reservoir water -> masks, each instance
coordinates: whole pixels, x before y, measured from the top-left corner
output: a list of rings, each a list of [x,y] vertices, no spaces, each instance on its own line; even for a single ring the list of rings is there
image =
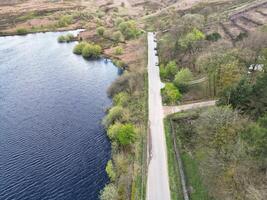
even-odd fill
[[[108,178],[105,172],[105,166],[110,156],[110,145],[101,121],[105,114],[105,109],[111,104],[111,100],[107,97],[106,90],[118,75],[118,69],[110,62],[102,60],[88,61],[72,53],[75,43],[67,43],[61,44],[57,43],[57,37],[64,33],[40,33],[24,36],[0,37],[0,200],[94,200],[98,199],[99,192],[107,182]]]

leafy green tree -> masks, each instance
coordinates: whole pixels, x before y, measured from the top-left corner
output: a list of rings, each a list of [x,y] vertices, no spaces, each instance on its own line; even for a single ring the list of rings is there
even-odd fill
[[[243,75],[246,74],[245,66],[241,63],[240,63],[239,59],[234,56],[231,51],[229,52],[223,53],[217,52],[208,54],[203,56],[198,59],[197,63],[199,67],[207,73],[208,77],[210,93],[210,95],[216,95],[222,92],[227,88],[236,84],[240,81]]]
[[[80,55],[81,55],[84,48],[88,43],[86,42],[82,42],[78,43],[75,47],[74,46],[73,53]]]
[[[122,125],[118,131],[117,135],[116,135],[118,143],[123,146],[126,146],[134,143],[136,139],[136,131],[133,125],[128,123],[129,124]]]
[[[101,191],[100,195],[100,199],[103,200],[117,200],[118,198],[118,193],[117,189],[113,183],[109,183],[111,184],[106,185],[104,189]]]
[[[192,49],[194,44],[197,42],[205,39],[205,37],[204,33],[199,30],[195,28],[193,30],[184,36],[179,39],[178,42],[179,48],[183,50],[188,50]]]
[[[267,74],[266,72],[262,72],[257,78],[256,83],[254,83],[246,79],[241,80],[237,85],[223,92],[219,101],[219,105],[220,104],[224,105],[229,104],[233,106],[233,108],[240,110],[243,113],[248,114],[252,117],[257,119],[259,117],[263,116],[267,111]]]
[[[106,166],[106,173],[107,173],[109,177],[112,182],[115,181],[116,175],[116,173],[115,173],[113,165],[112,160],[109,160]]]
[[[99,36],[103,36],[105,32],[105,28],[103,27],[98,27],[97,29],[97,33]]]
[[[167,103],[174,104],[178,102],[182,97],[182,96],[179,91],[175,86],[174,84],[170,83],[166,83],[164,88],[162,90],[163,97],[163,101]]]
[[[162,65],[161,64],[160,70],[160,74],[163,80],[173,80],[173,79],[176,74],[178,70],[177,66],[175,61],[170,61],[165,67]]]
[[[188,82],[190,82],[192,80],[193,76],[191,71],[187,68],[184,68],[179,71],[178,72],[175,76],[174,83],[177,88],[179,88],[180,91],[184,92],[186,91],[188,86]]]
[[[267,114],[264,115],[264,116],[257,121],[257,123],[253,123],[248,126],[246,130],[242,132],[242,138],[247,144],[248,145],[247,148],[248,153],[255,157],[260,158],[266,158],[267,152]]]

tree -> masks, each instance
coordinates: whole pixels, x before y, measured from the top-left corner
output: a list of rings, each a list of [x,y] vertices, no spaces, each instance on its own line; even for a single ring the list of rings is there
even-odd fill
[[[106,173],[107,173],[109,177],[112,182],[115,181],[116,175],[116,173],[115,173],[113,165],[112,160],[109,160],[106,166]]]
[[[106,185],[102,191],[101,191],[100,195],[100,199],[103,200],[117,200],[118,198],[118,194],[117,189],[113,183]]]
[[[186,91],[188,86],[188,82],[192,80],[193,76],[191,72],[188,68],[184,68],[180,70],[175,76],[174,83],[177,88],[179,88],[180,91],[184,92]]]
[[[161,64],[160,70],[160,74],[163,80],[173,80],[174,77],[178,70],[177,66],[175,61],[170,61],[165,67],[162,65]]]
[[[128,123],[129,124],[122,125],[118,131],[117,135],[116,135],[118,143],[123,146],[127,146],[134,143],[136,139],[136,131],[133,125]]]
[[[266,158],[267,150],[267,114],[264,115],[264,116],[257,121],[257,123],[251,123],[246,129],[246,130],[242,132],[242,138],[247,144],[247,150],[250,155],[254,157],[261,158]]]
[[[98,27],[97,29],[97,33],[99,36],[103,36],[105,32],[105,28],[103,27]]]
[[[164,88],[162,90],[163,97],[163,101],[170,104],[174,104],[178,102],[180,100],[182,96],[179,91],[174,85],[175,84],[170,83],[166,83]]]
[[[191,50],[193,49],[193,45],[197,42],[201,40],[204,40],[205,38],[205,37],[204,33],[199,30],[195,28],[190,32],[185,35],[186,36],[181,37],[178,41],[178,48],[182,50]]]
[[[220,52],[210,53],[202,56],[198,58],[197,63],[198,66],[207,73],[208,77],[210,93],[210,95],[214,95],[216,96],[217,94],[222,92],[227,88],[238,83],[242,77],[246,72],[245,67],[239,60],[239,59],[234,56],[231,51],[228,52],[224,53]]]

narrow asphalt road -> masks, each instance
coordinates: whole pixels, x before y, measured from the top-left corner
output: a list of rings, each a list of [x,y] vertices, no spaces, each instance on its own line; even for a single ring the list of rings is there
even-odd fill
[[[159,71],[159,67],[155,65],[158,63],[158,57],[154,54],[156,54],[155,48],[156,46],[156,42],[154,42],[155,37],[152,33],[148,33],[148,70],[149,92],[149,114],[150,136],[150,140],[149,155],[150,159],[148,169],[147,194],[147,200],[170,200],[169,180],[168,175],[167,157],[167,153],[164,130],[163,120],[164,116],[161,95],[160,90],[163,85],[160,80]]]

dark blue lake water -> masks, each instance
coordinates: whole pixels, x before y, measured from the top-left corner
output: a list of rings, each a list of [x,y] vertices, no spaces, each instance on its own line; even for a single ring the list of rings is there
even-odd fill
[[[61,44],[57,43],[57,37],[63,33],[40,33],[24,36],[0,37],[0,200],[97,200],[99,192],[108,181],[105,171],[105,165],[110,156],[110,145],[101,121],[105,114],[105,109],[112,104],[106,93],[107,88],[118,75],[118,69],[111,63],[103,60],[93,61],[86,61],[82,57],[73,54],[72,50],[75,43]]]

